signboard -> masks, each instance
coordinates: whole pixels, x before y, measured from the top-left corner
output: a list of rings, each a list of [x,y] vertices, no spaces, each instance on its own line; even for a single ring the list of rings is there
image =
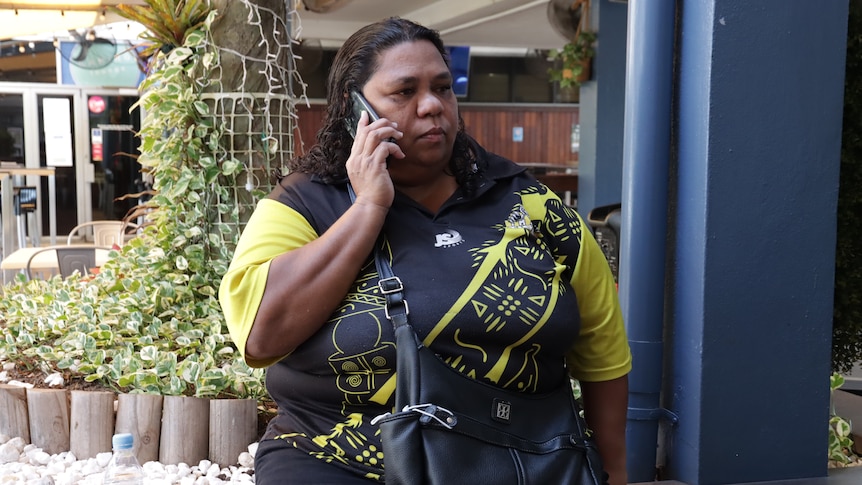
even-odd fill
[[[93,162],[99,162],[103,161],[103,153],[104,149],[102,132],[102,128],[91,128],[91,136],[92,156],[91,158]]]
[[[73,167],[72,135],[71,130],[71,104],[68,98],[46,98],[42,100],[43,108],[43,119],[46,161],[47,166],[60,167]]]

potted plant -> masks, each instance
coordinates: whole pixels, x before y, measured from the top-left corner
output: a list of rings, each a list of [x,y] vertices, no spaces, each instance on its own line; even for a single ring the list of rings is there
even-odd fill
[[[549,52],[548,60],[554,62],[553,67],[549,68],[548,73],[551,81],[559,83],[560,87],[564,89],[579,86],[584,82],[590,79],[591,69],[591,62],[595,54],[595,43],[598,35],[589,27],[589,0],[575,0],[571,5],[570,9],[580,9],[581,12],[573,38],[560,49],[553,49]]]

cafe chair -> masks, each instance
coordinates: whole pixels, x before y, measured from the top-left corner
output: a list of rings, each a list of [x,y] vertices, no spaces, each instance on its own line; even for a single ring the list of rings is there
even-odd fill
[[[133,223],[115,220],[101,220],[99,221],[91,221],[82,223],[74,227],[69,233],[67,237],[67,245],[71,245],[78,238],[82,238],[84,243],[88,243],[91,236],[92,238],[92,243],[101,246],[123,246],[128,234],[133,234],[138,230],[138,225]]]
[[[70,276],[77,271],[82,275],[89,274],[91,269],[97,267],[97,251],[109,251],[113,248],[105,246],[50,246],[42,248],[31,255],[26,264],[25,271],[28,279],[33,279],[33,273],[38,271],[43,272],[53,270],[58,270],[60,275],[64,278]],[[42,264],[37,267],[33,264],[38,258],[44,261],[44,257],[40,258],[39,254],[53,252],[56,258],[56,265],[46,265]]]

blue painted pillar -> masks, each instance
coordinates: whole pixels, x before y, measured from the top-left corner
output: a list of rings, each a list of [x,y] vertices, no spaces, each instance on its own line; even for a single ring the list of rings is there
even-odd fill
[[[625,100],[625,77],[627,5],[606,0],[591,0],[591,25],[598,31],[596,55],[593,61],[592,80],[585,83],[580,87],[579,115],[581,134],[579,162],[578,212],[586,217],[593,208],[621,202],[624,112]]]
[[[706,485],[819,477],[827,475],[826,456],[837,195],[848,1],[772,0],[745,1],[679,0],[681,16],[679,33],[676,138],[676,186],[672,203],[672,284],[666,333],[670,347],[665,386],[666,405],[681,418],[670,434],[667,462],[668,477],[693,485]]]
[[[662,375],[664,351],[663,332],[664,328],[669,171],[671,156],[671,143],[675,25],[675,0],[630,0],[629,7],[623,179],[622,219],[621,233],[636,236],[621,238],[619,293],[633,359],[633,367],[629,377],[629,393],[626,434],[628,478],[630,482],[650,482],[656,477],[657,449],[660,419],[667,416],[661,408]]]

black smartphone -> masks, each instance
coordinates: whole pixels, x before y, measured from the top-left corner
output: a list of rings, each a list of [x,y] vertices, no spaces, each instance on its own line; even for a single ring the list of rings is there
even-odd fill
[[[352,114],[345,119],[346,128],[351,137],[355,138],[357,125],[363,110],[369,113],[369,123],[373,122],[379,119],[379,117],[371,106],[361,93],[357,90],[351,90],[350,94],[352,107]]]

